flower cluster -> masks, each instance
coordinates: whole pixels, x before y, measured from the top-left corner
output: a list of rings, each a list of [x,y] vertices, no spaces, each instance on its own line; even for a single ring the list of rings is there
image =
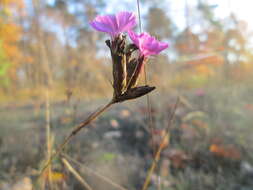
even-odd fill
[[[136,26],[136,18],[134,14],[130,12],[119,12],[118,14],[114,15],[97,16],[90,24],[93,28],[99,31],[107,33],[110,35],[111,39],[106,41],[107,46],[110,47],[113,65],[113,77],[114,99],[115,102],[118,102],[139,97],[144,95],[150,92],[155,89],[155,87],[145,86],[141,86],[137,87],[138,79],[143,67],[147,60],[151,55],[155,55],[160,53],[160,52],[168,47],[168,43],[160,42],[153,37],[147,33],[136,34],[132,29]],[[126,35],[123,34],[127,32],[129,36],[133,43],[127,45]],[[138,55],[137,57],[132,53],[138,50]]]

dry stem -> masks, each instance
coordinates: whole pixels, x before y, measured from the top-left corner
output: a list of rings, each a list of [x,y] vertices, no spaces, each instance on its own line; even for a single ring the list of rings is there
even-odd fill
[[[65,158],[62,158],[62,161],[63,163],[66,167],[74,176],[87,190],[92,190],[92,188],[90,186],[80,175],[71,165]]]
[[[63,149],[70,141],[81,129],[85,127],[98,117],[101,114],[113,104],[114,104],[114,101],[111,101],[103,107],[97,111],[96,111],[90,115],[87,119],[73,129],[69,135],[69,136],[66,137],[64,141],[58,148],[56,151],[50,158],[42,169],[39,176],[39,178],[50,165],[54,158],[58,155],[60,154]]]
[[[150,183],[151,177],[156,167],[159,160],[160,160],[160,156],[163,149],[163,143],[165,139],[169,132],[169,129],[170,125],[174,118],[175,112],[179,102],[179,98],[178,98],[175,105],[173,112],[169,120],[169,123],[166,129],[166,132],[163,137],[160,145],[156,153],[151,166],[149,169],[148,174],[145,180],[144,184],[142,188],[142,190],[147,190],[148,187]]]
[[[51,136],[50,119],[50,105],[49,94],[49,90],[47,86],[46,93],[46,114],[45,112],[46,118],[46,129],[47,145],[47,159],[50,159],[52,150],[52,140]],[[52,172],[51,167],[48,167],[48,180],[50,189],[52,189],[53,185],[52,180],[52,174],[51,176]]]
[[[88,173],[92,174],[96,177],[99,178],[105,182],[106,182],[112,186],[120,190],[127,190],[127,189],[114,182],[110,179],[109,178],[102,175],[95,171],[93,170],[95,169],[91,169],[83,164],[77,161],[65,154],[61,154],[63,157],[70,161],[71,161],[81,167],[85,169]]]

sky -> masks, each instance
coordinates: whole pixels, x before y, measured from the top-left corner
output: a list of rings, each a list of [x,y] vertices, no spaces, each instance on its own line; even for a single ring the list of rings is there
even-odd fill
[[[253,1],[251,0],[201,0],[207,2],[211,5],[215,5],[214,11],[217,18],[224,19],[229,15],[234,12],[238,17],[238,18],[246,21],[250,30],[253,31]],[[179,28],[184,28],[186,24],[185,13],[185,9],[186,1],[189,6],[189,14],[194,11],[194,8],[196,8],[198,0],[165,0],[164,6],[168,6],[168,10],[167,12],[171,17],[175,19],[175,22]],[[113,13],[116,11],[115,9],[115,5],[117,5],[117,11],[124,10],[126,9],[127,5],[132,4],[130,5],[136,4],[136,0],[121,0],[121,5],[119,4],[119,0],[109,0],[107,5],[112,5],[107,8],[106,13]],[[140,0],[140,5],[142,9],[141,8],[143,15],[147,11],[145,7],[142,6],[142,0]],[[137,8],[133,6],[133,10],[129,11],[133,11],[137,12]]]
[[[253,32],[253,12],[251,4],[253,5],[253,0],[202,0],[202,2],[206,2],[213,7],[215,17],[220,20],[226,19],[232,13],[236,15],[238,19],[246,21],[249,31]],[[196,22],[196,17],[194,18],[193,16],[197,7],[199,0],[162,0],[164,1],[158,0],[150,0],[150,2],[157,2],[159,6],[163,8],[167,7],[167,14],[172,18],[178,29],[182,31],[186,26],[187,20],[186,22],[186,17],[185,13],[186,7],[188,7],[190,20],[189,18],[188,22],[190,23],[190,26],[197,26],[192,23]],[[100,14],[113,14],[119,11],[126,10],[126,6],[128,11],[134,11],[137,15],[137,5],[136,0],[121,0],[119,4],[119,0],[108,0],[108,7],[106,11]],[[142,0],[138,0],[140,1],[142,23],[145,23],[145,14],[149,9],[143,5]],[[253,40],[249,38],[248,45],[249,47],[253,47]],[[115,5],[118,7],[115,9]]]
[[[245,20],[248,24],[248,29],[253,32],[253,13],[251,3],[253,6],[253,0],[201,0],[207,2],[214,7],[215,16],[220,19],[224,19],[232,13],[236,14],[239,19]],[[167,7],[167,13],[177,26],[179,30],[183,30],[186,25],[186,18],[185,14],[186,6],[187,2],[188,6],[190,22],[195,9],[197,8],[197,2],[200,0],[162,0],[164,1],[158,0],[150,0],[150,2],[157,2],[158,6]],[[136,0],[107,0],[106,3],[107,8],[104,12],[99,14],[113,14],[120,11],[125,10],[132,11],[137,13],[137,7]],[[144,6],[143,0],[139,0],[140,2],[142,23],[145,23],[145,18],[143,15],[148,12],[148,7]],[[55,26],[54,24],[47,22],[49,26],[47,27],[54,30]],[[28,10],[31,0],[25,0],[25,1],[28,6]],[[52,3],[55,1],[53,0],[46,0],[47,2]],[[253,42],[249,44],[253,46]],[[57,32],[60,33],[60,31]]]
[[[211,5],[218,5],[214,9],[217,17],[221,19],[225,18],[232,12],[236,14],[240,19],[245,20],[248,24],[249,29],[253,31],[253,13],[252,9],[253,5],[253,0],[201,0],[207,2]],[[153,0],[162,4],[159,2],[164,2],[163,5],[168,7],[167,13],[175,19],[175,23],[182,29],[185,25],[185,16],[184,14],[186,2],[188,3],[190,9],[190,13],[194,11],[194,7],[196,7],[198,0],[163,0],[165,1]],[[107,0],[107,8],[104,14],[112,14],[119,11],[128,9],[126,10],[132,11],[137,13],[136,0]],[[143,6],[142,0],[139,0],[141,8],[143,15],[147,10],[147,8]],[[32,0],[25,0],[28,7]],[[54,0],[45,0],[50,3],[54,2]],[[117,5],[117,8],[114,6]],[[152,2],[152,0],[149,1]],[[95,0],[90,0],[93,1]]]

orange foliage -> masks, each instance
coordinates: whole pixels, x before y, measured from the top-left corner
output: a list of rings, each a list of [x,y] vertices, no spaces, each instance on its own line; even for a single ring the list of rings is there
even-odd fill
[[[51,171],[50,173],[49,170],[43,174],[45,175],[43,176],[45,180],[49,180],[49,175],[52,175],[50,176],[52,181],[58,183],[62,182],[66,179],[66,175],[63,174],[63,173]]]
[[[216,55],[211,55],[213,56],[209,56],[207,57],[201,58],[191,61],[187,62],[187,64],[192,65],[198,65],[207,64],[211,65],[216,66],[222,65],[224,62],[224,60],[222,56]]]
[[[213,67],[217,67],[220,66],[224,64],[224,59],[222,56],[218,55],[214,55],[210,56],[197,58],[193,60],[189,61],[184,64],[182,68],[185,69],[193,69],[191,70],[195,73],[192,74],[203,75],[208,75],[210,76],[215,74],[215,68]]]
[[[21,0],[1,0],[0,2],[0,6],[7,7],[13,6],[12,7],[14,6],[18,8],[24,8],[24,2]]]
[[[8,13],[6,18],[2,19],[0,17],[0,39],[4,55],[5,55],[8,60],[11,64],[8,71],[8,76],[13,79],[16,79],[16,71],[18,67],[19,63],[21,63],[22,62],[24,58],[18,46],[19,41],[21,38],[22,31],[19,25],[18,26],[12,18],[12,14],[14,13],[15,7],[18,8],[22,8],[23,6],[23,0],[1,0],[0,3],[0,8],[3,7],[4,11]]]
[[[241,158],[241,153],[235,146],[231,145],[212,144],[209,148],[209,151],[215,155],[218,156],[225,158],[227,158],[235,160],[240,160]]]
[[[16,42],[17,42],[20,40],[21,36],[21,31],[20,27],[13,23],[0,23],[0,39],[2,40],[3,46],[5,50],[6,55],[10,58],[14,58],[14,56],[16,60],[18,55],[19,58],[20,56],[20,52],[17,46]]]
[[[251,63],[240,62],[238,65],[234,66],[231,70],[231,76],[236,80],[242,82],[240,81],[251,77],[252,77],[252,74],[253,64]]]
[[[66,178],[66,177],[63,173],[57,172],[53,172],[51,173],[53,182],[61,182],[65,180]]]
[[[225,48],[222,43],[224,39],[225,36],[223,32],[218,30],[210,30],[212,31],[207,31],[207,36],[208,36],[207,40],[204,44],[204,46],[209,48],[212,51],[223,51]]]
[[[197,73],[207,75],[213,75],[214,73],[214,72],[211,68],[206,65],[199,65],[195,68],[197,72]]]

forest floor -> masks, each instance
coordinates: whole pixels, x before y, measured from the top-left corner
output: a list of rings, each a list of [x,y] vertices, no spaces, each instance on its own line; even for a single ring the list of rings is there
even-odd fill
[[[126,189],[140,189],[144,181],[152,161],[152,150],[159,143],[159,139],[165,128],[170,124],[170,132],[167,145],[164,149],[156,171],[152,177],[149,190],[161,189],[184,190],[253,190],[253,147],[252,128],[253,104],[242,94],[231,94],[231,90],[224,90],[217,93],[200,93],[195,91],[181,97],[172,124],[169,120],[177,97],[163,98],[158,103],[152,100],[152,126],[155,128],[153,146],[148,126],[147,107],[144,99],[116,105],[102,115],[86,129],[80,132],[66,147],[63,154],[55,159],[52,165],[53,175],[53,181],[58,189],[75,190],[84,189],[81,185],[62,163],[63,155],[94,190],[120,189],[113,184],[115,183]],[[30,104],[19,106],[3,106],[0,110],[0,190],[31,190],[31,184],[34,183],[39,171],[45,162],[47,153],[45,108],[43,104]],[[52,103],[50,108],[51,144],[55,149],[69,132],[71,128],[87,117],[90,113],[106,102],[106,100],[88,102],[77,102],[73,101]],[[102,179],[100,175],[106,177],[110,181]],[[231,95],[228,100],[227,94]]]

